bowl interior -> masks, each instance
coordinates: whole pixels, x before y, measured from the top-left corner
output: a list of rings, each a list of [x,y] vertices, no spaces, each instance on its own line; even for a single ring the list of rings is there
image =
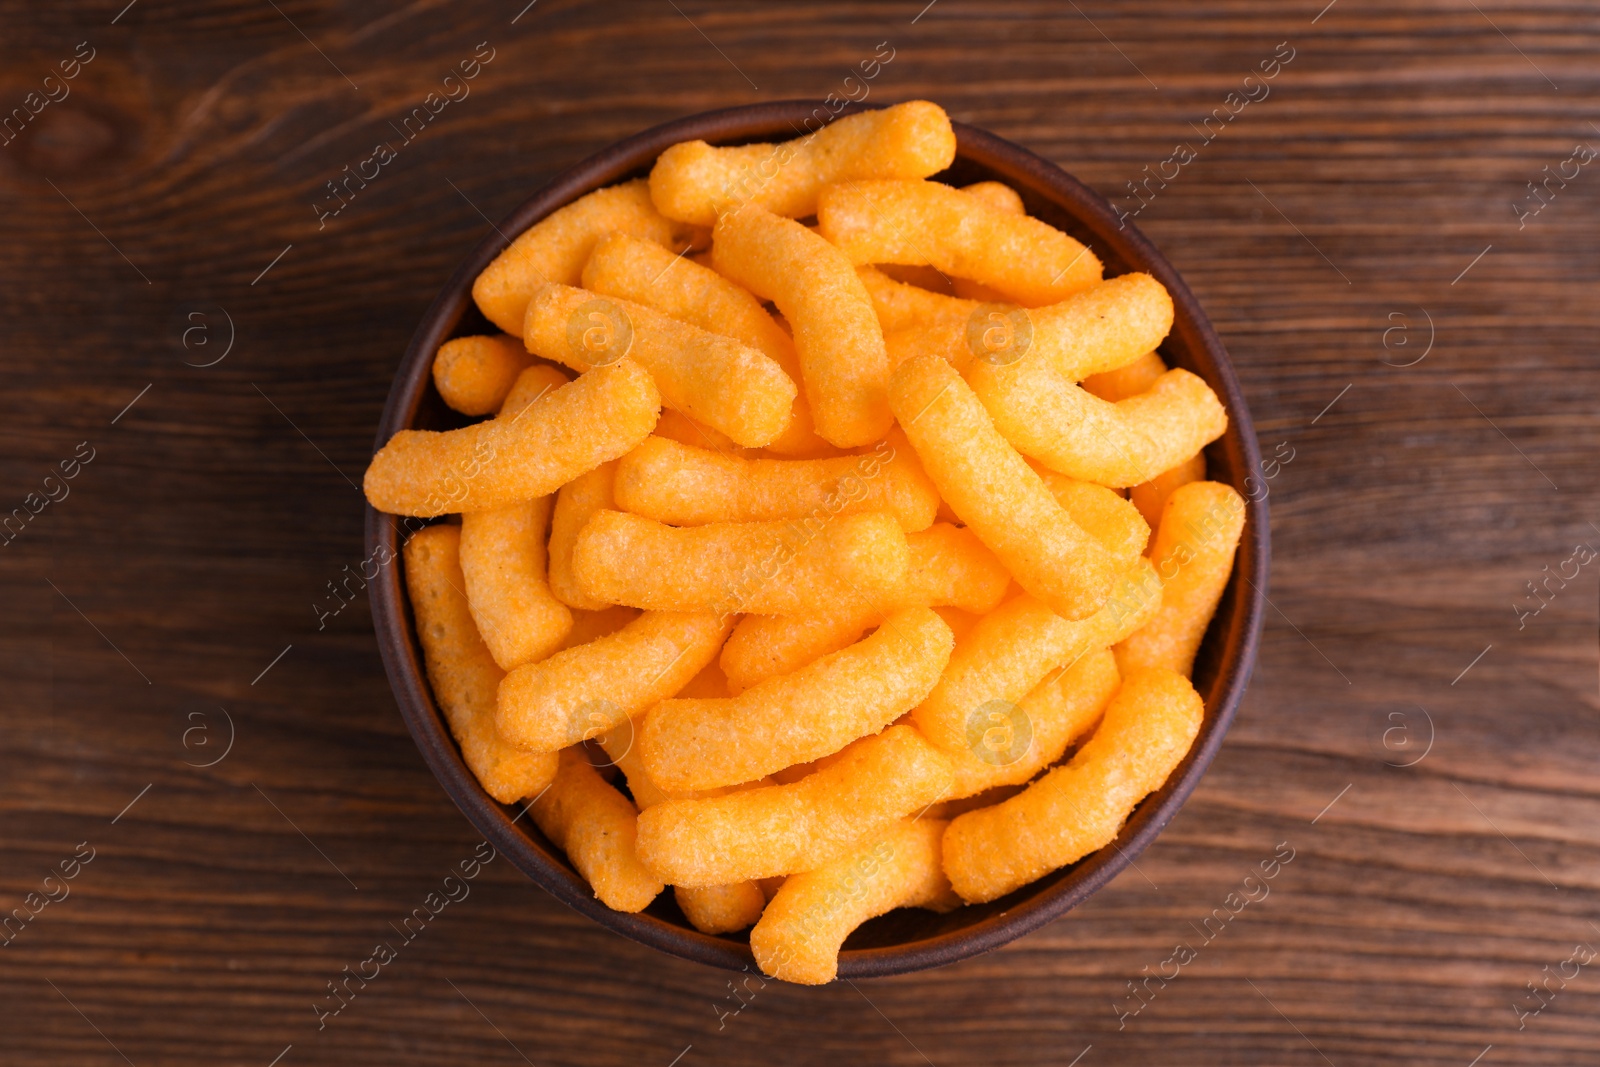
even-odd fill
[[[1247,685],[1261,626],[1268,557],[1266,503],[1250,500],[1244,478],[1260,467],[1255,437],[1240,390],[1220,341],[1177,273],[1131,225],[1123,230],[1109,204],[1048,161],[984,131],[957,123],[958,160],[935,179],[961,185],[983,180],[1002,180],[1020,192],[1029,213],[1073,235],[1099,255],[1109,276],[1146,270],[1163,283],[1175,299],[1175,326],[1159,351],[1166,363],[1198,373],[1219,394],[1231,420],[1226,435],[1207,449],[1208,478],[1234,485],[1247,499],[1247,524],[1231,580],[1197,657],[1193,680],[1208,709],[1201,733],[1185,760],[1160,790],[1145,799],[1109,847],[995,901],[942,914],[906,909],[867,922],[850,937],[840,958],[840,976],[850,978],[900,973],[950,962],[996,948],[1067,911],[1113,877],[1155,837],[1184,801],[1218,748]],[[519,807],[500,806],[482,791],[462,761],[428,688],[398,565],[371,584],[374,620],[386,668],[408,726],[434,773],[476,827],[530,877],[570,906],[627,936],[679,956],[732,969],[754,967],[746,935],[710,936],[692,929],[667,891],[639,916],[615,913],[596,900],[585,882]],[[828,114],[812,103],[798,100],[711,112],[653,128],[613,146],[555,178],[487,236],[454,274],[419,326],[394,382],[377,436],[378,447],[401,428],[448,429],[471,421],[447,408],[431,383],[431,359],[439,344],[454,336],[496,332],[470,301],[471,281],[512,238],[553,210],[596,188],[646,174],[658,153],[673,142],[697,138],[724,145],[794,137]],[[367,508],[367,548],[392,552],[415,525]]]

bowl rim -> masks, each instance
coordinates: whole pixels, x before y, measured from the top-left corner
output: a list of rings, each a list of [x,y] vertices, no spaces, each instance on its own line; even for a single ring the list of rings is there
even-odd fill
[[[1014,892],[1015,902],[965,927],[894,945],[842,950],[839,978],[877,977],[926,969],[989,952],[1040,927],[1080,904],[1131,863],[1180,809],[1217,753],[1242,699],[1254,666],[1263,624],[1270,557],[1267,498],[1254,499],[1247,485],[1234,485],[1246,499],[1247,521],[1223,604],[1233,599],[1200,734],[1183,761],[1161,788],[1141,802],[1108,847]],[[754,968],[748,943],[697,931],[646,913],[630,914],[609,910],[534,827],[518,827],[528,809],[496,802],[476,783],[431,697],[400,575],[398,517],[377,511],[365,504],[365,538],[368,557],[387,561],[369,587],[374,628],[388,679],[406,724],[426,762],[453,801],[496,850],[557,899],[616,933],[684,959],[737,971]],[[810,100],[786,100],[708,111],[663,123],[622,139],[556,175],[488,232],[457,267],[421,320],[402,358],[377,427],[374,452],[414,420],[431,381],[432,355],[470,310],[472,281],[515,236],[565,203],[638,172],[668,146],[683,140],[736,143],[805,133],[802,125],[888,105],[854,103],[834,113]],[[955,122],[959,159],[980,166],[1028,197],[1052,203],[1134,270],[1148,271],[1168,289],[1175,307],[1174,328],[1229,412],[1229,431],[1210,448],[1221,447],[1239,480],[1261,469],[1259,449],[1239,382],[1218,335],[1175,268],[1105,199],[1044,157],[977,127]]]

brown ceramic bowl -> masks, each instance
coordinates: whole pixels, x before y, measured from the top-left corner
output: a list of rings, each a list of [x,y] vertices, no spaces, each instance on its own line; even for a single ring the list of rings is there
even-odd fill
[[[879,976],[930,968],[990,951],[1060,916],[1102,887],[1150,843],[1181,806],[1218,750],[1252,673],[1262,621],[1269,555],[1267,508],[1264,499],[1250,501],[1235,571],[1199,653],[1193,679],[1206,704],[1206,720],[1190,753],[1161,789],[1140,804],[1111,846],[995,901],[942,914],[905,909],[868,922],[848,938],[840,960],[840,978]],[[612,930],[676,956],[734,970],[754,965],[746,936],[711,936],[692,929],[667,891],[641,914],[619,914],[602,905],[564,857],[517,808],[499,805],[480,788],[462,759],[431,696],[399,566],[392,566],[370,584],[375,629],[387,672],[405,720],[429,766],[457,805],[501,853],[559,900]],[[959,185],[994,178],[1019,191],[1029,212],[1086,242],[1104,262],[1107,276],[1145,270],[1165,284],[1175,302],[1176,324],[1160,351],[1167,363],[1199,374],[1218,393],[1231,419],[1226,436],[1207,449],[1209,478],[1229,483],[1250,499],[1245,480],[1261,462],[1249,413],[1221,342],[1177,272],[1134,227],[1121,228],[1109,203],[1048,161],[983,130],[957,123],[958,159],[939,179]],[[826,114],[808,101],[761,104],[699,114],[650,129],[621,141],[557,176],[503,220],[462,262],[425,315],[399,367],[376,436],[377,448],[403,428],[443,429],[466,421],[445,407],[431,382],[431,360],[440,343],[455,336],[494,331],[471,302],[473,278],[517,235],[552,211],[595,189],[646,174],[660,151],[679,141],[695,139],[727,145],[792,138],[812,114]],[[397,520],[367,508],[367,550],[397,552]]]

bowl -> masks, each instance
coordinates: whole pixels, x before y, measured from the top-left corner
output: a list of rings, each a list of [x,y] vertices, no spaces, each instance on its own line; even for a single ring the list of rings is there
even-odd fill
[[[1215,390],[1230,416],[1227,434],[1207,448],[1208,477],[1233,485],[1247,500],[1247,521],[1232,576],[1195,661],[1194,682],[1206,705],[1206,717],[1193,747],[1164,785],[1139,805],[1110,846],[995,901],[942,914],[904,909],[867,922],[847,939],[839,961],[839,977],[848,979],[896,974],[934,967],[993,950],[1064,914],[1106,884],[1150,843],[1182,805],[1217,752],[1248,684],[1262,627],[1269,557],[1267,505],[1247,490],[1246,477],[1260,470],[1260,457],[1248,411],[1221,341],[1175,269],[1132,225],[1122,226],[1108,202],[1041,156],[975,127],[956,122],[957,159],[938,179],[960,185],[988,179],[1006,182],[1020,193],[1029,212],[1087,243],[1104,262],[1107,276],[1145,270],[1164,284],[1175,302],[1175,326],[1159,351],[1168,364],[1197,373]],[[428,686],[399,565],[386,567],[369,586],[375,630],[389,680],[408,727],[431,770],[464,814],[498,851],[557,899],[613,931],[677,957],[735,970],[755,967],[746,935],[706,935],[690,926],[667,891],[641,914],[623,914],[607,908],[519,806],[503,806],[484,793],[462,759]],[[439,344],[455,336],[495,331],[474,306],[469,292],[476,276],[515,236],[556,209],[593,190],[646,174],[659,153],[673,143],[694,139],[727,145],[793,138],[828,112],[809,101],[784,101],[707,112],[657,126],[610,146],[555,177],[496,226],[460,264],[421,321],[399,366],[376,434],[375,449],[402,428],[445,429],[468,421],[445,406],[432,384],[431,360]],[[366,508],[367,554],[398,556],[398,519]]]

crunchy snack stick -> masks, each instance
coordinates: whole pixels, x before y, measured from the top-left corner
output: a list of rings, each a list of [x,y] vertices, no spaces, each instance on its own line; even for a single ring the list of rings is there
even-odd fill
[[[572,381],[571,377],[561,369],[547,364],[535,363],[519,373],[504,398],[496,416],[497,419],[514,420],[534,403],[551,397],[554,392]]]
[[[1029,309],[948,295],[896,281],[875,267],[857,267],[885,334],[885,344],[892,369],[915,354],[936,353],[964,375],[976,360],[1003,369],[1030,354],[1074,381],[1086,375],[1106,389],[1125,365],[1147,367],[1154,354],[1134,355],[1139,344],[1159,341],[1170,328],[1172,317],[1170,298],[1162,287],[1146,274],[1132,274],[1112,279],[1053,306]],[[1136,374],[1116,378],[1124,383],[1139,380]]]
[[[552,595],[570,607],[596,611],[608,606],[606,602],[590,596],[582,591],[572,573],[572,551],[580,531],[594,513],[614,508],[613,485],[617,461],[611,460],[579,476],[560,488],[553,508],[548,547],[548,579]]]
[[[1110,554],[1116,567],[1124,570],[1143,554],[1152,529],[1135,506],[1117,492],[1096,483],[1076,480],[1035,463],[1030,463],[1057,501],[1079,526],[1092,535]]]
[[[485,790],[499,802],[508,804],[540,792],[556,775],[556,758],[550,754],[529,754],[516,750],[499,735],[494,724],[495,692],[503,674],[484,645],[470,613],[458,559],[460,528],[450,525],[433,525],[416,532],[405,544],[404,555],[407,589],[425,659],[430,686],[468,766]]]
[[[750,880],[715,886],[675,887],[674,896],[680,908],[695,928],[706,933],[729,933],[745,929],[758,920],[767,901],[767,896],[758,883]],[[637,808],[641,811],[680,794],[669,794],[658,787],[645,771],[636,740],[636,733],[631,724],[621,729],[609,730],[596,738],[614,764],[623,772]],[[683,691],[692,690],[696,683],[692,681]],[[708,671],[702,671],[695,681],[705,677]],[[719,791],[713,795],[721,795],[727,791]],[[769,784],[764,778],[759,784]]]
[[[496,419],[449,431],[400,430],[373,458],[364,478],[365,497],[379,511],[426,517],[461,511],[483,510],[547,495],[585,472],[630,450],[651,433],[661,400],[649,373],[629,359],[587,372],[511,420]]]
[[[938,293],[975,301],[1010,303],[1004,295],[969,279],[947,276],[932,266],[918,265],[882,264],[875,268],[859,268],[864,269],[878,269],[896,281]],[[983,204],[993,210],[1016,215],[1026,214],[1020,196],[1008,186],[998,182],[988,181],[964,187],[962,192],[976,196]]]
[[[989,180],[979,182],[962,187],[961,191],[982,201],[990,210],[1010,215],[1023,216],[1026,212],[1021,196],[1009,186],[1001,182]]]
[[[1048,366],[1071,383],[1126,366],[1155,348],[1170,332],[1174,314],[1171,298],[1162,285],[1147,273],[1132,273],[1109,279],[1054,305],[1013,312],[1027,322],[1028,344],[994,349],[964,341],[980,357],[967,366],[973,376],[981,374],[1002,382],[1010,375]]]
[[[584,264],[598,239],[609,234],[624,233],[678,249],[687,243],[685,228],[661,216],[652,204],[647,181],[639,179],[589,193],[555,212],[522,233],[478,276],[473,286],[473,299],[487,318],[509,334],[521,336],[527,304],[534,290],[546,283],[578,285]]]
[[[650,191],[659,210],[668,217],[711,226],[721,214],[745,204],[757,204],[778,215],[800,218],[815,214],[818,194],[825,185],[844,180],[878,177],[922,178],[943,170],[955,159],[955,136],[943,108],[925,101],[911,101],[881,110],[852,114],[794,141],[715,148],[702,141],[681,142],[661,153],[650,175]]]
[[[1001,341],[1012,340],[1004,334],[1018,325],[1010,320],[1023,313],[1018,308],[988,307],[975,298],[967,299],[895,279],[874,266],[859,266],[857,272],[869,294],[884,333],[886,353],[892,370],[915,355],[929,353],[938,355],[962,373],[977,356],[997,357],[993,349],[1007,347],[1003,342],[997,346],[985,331],[993,324],[983,317],[989,314],[1000,315]],[[975,283],[956,286],[959,279],[952,279],[952,286],[972,291]],[[1032,344],[1031,331],[1026,340],[1015,344]],[[1018,319],[1031,325],[1032,319]],[[902,272],[919,268],[899,268]]]
[[[1031,308],[1052,304],[1102,281],[1102,265],[1093,252],[1075,239],[1037,219],[991,208],[984,199],[932,181],[886,179],[838,182],[824,190],[817,203],[818,231],[856,263],[929,264],[947,275],[970,279],[1007,295],[1014,302]]]
[[[753,206],[720,216],[712,237],[715,269],[761,297],[773,301],[793,329],[803,385],[818,435],[840,448],[864,446],[882,438],[892,422],[885,395],[889,367],[872,303],[853,267],[838,249],[798,223]]]
[[[573,571],[581,588],[592,597],[654,610],[787,614],[819,612],[852,596],[874,596],[902,582],[909,556],[905,535],[892,517],[882,512],[841,516],[810,526],[797,521],[754,523],[717,523],[679,529],[621,511],[600,511],[582,529],[573,552]]]
[[[969,903],[993,900],[1053,870],[1074,862],[1111,842],[1137,803],[1163,783],[1189,750],[1204,717],[1203,702],[1186,678],[1161,667],[1130,672],[1107,708],[1099,728],[1067,765],[1051,771],[1020,794],[993,807],[960,815],[948,827],[943,844],[944,868],[956,891]]]
[[[696,422],[679,412],[664,408],[653,435],[691,447],[708,449],[720,455],[751,458],[763,455],[763,449],[746,448],[737,444],[720,431]]]
[[[487,511],[466,513],[462,516],[460,552],[465,587],[475,620],[497,664],[505,671],[545,657],[558,648],[573,624],[570,609],[551,595],[545,576],[545,532],[553,499],[548,496]]]
[[[584,289],[638,303],[710,332],[729,336],[769,356],[796,384],[803,379],[793,340],[750,292],[706,266],[675,255],[657,243],[620,235],[599,242],[583,271]],[[789,426],[765,447],[781,455],[814,456],[832,453],[832,447],[815,434],[809,404],[801,392],[794,398]],[[693,438],[685,443],[718,448],[715,443]]]
[[[716,885],[814,869],[846,852],[857,842],[938,799],[950,785],[950,760],[910,726],[891,726],[883,733],[859,740],[823,769],[789,785],[766,786],[706,799],[669,800],[649,808],[640,817],[637,847],[639,858],[666,883],[681,886]]]
[[[985,707],[996,700],[1015,705],[1055,668],[1070,665],[1088,653],[1112,645],[1152,619],[1161,605],[1161,589],[1152,564],[1141,557],[1121,580],[1106,606],[1085,620],[1070,621],[1058,616],[1031,595],[1021,594],[982,619],[956,647],[945,673],[926,701],[913,712],[913,719],[929,740],[948,752],[970,752],[968,731],[974,716],[982,716]]]
[[[979,198],[992,210],[1017,216],[1025,215],[1026,211],[1020,195],[1008,185],[994,181],[985,181],[963,187],[961,191]],[[952,294],[962,299],[990,303],[1009,303],[1008,298],[997,290],[966,278],[955,277],[950,279]],[[896,362],[894,354],[891,350],[891,361]],[[901,268],[915,270],[933,268]]]
[[[1150,480],[1129,488],[1129,501],[1140,511],[1151,529],[1155,529],[1159,524],[1162,511],[1166,501],[1175,490],[1187,484],[1204,480],[1206,475],[1206,460],[1203,452],[1199,452],[1190,458]]]
[[[951,754],[955,773],[947,804],[997,787],[1027,783],[1037,772],[1059,760],[1069,745],[1092,730],[1121,683],[1116,660],[1109,647],[1086,654],[1065,670],[1053,673],[1015,704],[997,700],[969,718],[966,751]]]
[[[1041,480],[1001,436],[970,389],[947,363],[933,355],[909,359],[896,371],[889,391],[894,411],[942,497],[1010,571],[1018,583],[1067,619],[1088,617],[1104,603],[1116,572],[1108,552],[1070,518]]]
[[[954,605],[982,615],[997,607],[1011,581],[1009,573],[970,531],[943,522],[907,536],[909,563],[903,584],[881,597],[858,596],[830,611],[816,614],[783,616],[748,615],[741,619],[719,657],[730,689],[736,693],[776,675],[790,673],[827,654],[849,646],[894,611],[915,607],[945,607]]]
[[[514,745],[530,751],[555,751],[605,732],[677,692],[715,657],[732,623],[709,613],[646,612],[614,634],[557,653],[543,661],[525,664],[507,675],[498,690],[497,723],[502,736]]]
[[[646,771],[637,744],[638,724],[631,720],[626,720],[613,729],[608,729],[590,739],[597,743],[614,766],[623,774],[636,806],[640,812],[673,797],[653,782]]]
[[[616,911],[641,912],[665,887],[639,863],[634,850],[638,814],[633,803],[602,779],[588,761],[581,748],[571,748],[560,752],[560,769],[549,789],[531,805],[532,817],[552,843],[564,850],[575,868],[594,889],[596,897]]]
[[[701,932],[713,934],[732,933],[748,928],[758,921],[768,901],[759,884],[754,881],[742,881],[720,886],[688,887],[674,887],[674,896],[680,908],[693,926]]]
[[[559,647],[572,626],[571,610],[551,595],[545,576],[545,533],[553,499],[548,496],[485,511],[468,512],[461,516],[460,561],[472,615],[497,664],[505,671],[545,656]],[[522,372],[507,395],[498,417],[511,419],[567,382],[567,376],[552,366],[536,365]]]
[[[646,716],[639,742],[647,772],[656,784],[669,791],[697,791],[747,782],[795,764],[832,754],[856,739],[879,731],[927,697],[948,661],[954,638],[945,623],[927,607],[896,612],[871,636],[847,648],[829,654],[793,673],[770,678],[730,699],[665,699]]]
[[[864,457],[851,456],[806,460],[747,458],[723,455],[652,436],[619,461],[614,491],[618,508],[673,525],[701,525],[713,522],[752,522],[804,517],[818,511],[837,515],[881,510],[893,514],[907,532],[923,530],[932,524],[939,496],[903,439],[886,463],[876,464],[873,477],[863,477]]]
[[[886,339],[896,332],[933,320],[963,322],[978,305],[972,301],[966,301],[892,278],[873,265],[857,266],[857,275],[868,294]]]
[[[503,334],[496,336],[470,336],[451,339],[440,346],[433,361],[432,374],[435,385],[447,405],[460,413],[476,416],[497,412],[519,374],[530,365],[531,359],[518,338]]]
[[[1195,482],[1176,489],[1165,504],[1151,557],[1163,584],[1161,608],[1157,615],[1115,647],[1119,666],[1126,672],[1145,667],[1164,667],[1187,675],[1192,670],[1194,658],[1228,581],[1245,520],[1245,501],[1231,486],[1215,482]]]
[[[849,934],[866,920],[901,907],[922,907],[944,912],[960,905],[941,867],[941,842],[947,823],[932,819],[902,820],[871,841],[814,870],[792,876],[785,881],[750,934],[751,947],[758,965],[766,975],[799,984],[822,985],[836,978],[839,951]]]
[[[989,374],[975,364],[970,374],[973,389],[994,421],[995,428],[1017,449],[1062,474],[1107,486],[1124,487],[1143,483],[1183,462],[1226,431],[1227,415],[1216,395],[1200,377],[1179,368],[1166,372],[1148,392],[1113,404],[1101,400],[1042,365],[1002,376]]]
[[[1083,379],[1081,384],[1084,389],[1103,400],[1114,403],[1147,391],[1169,368],[1157,352],[1150,351],[1119,368],[1091,375]]]
[[[794,357],[792,339],[750,292],[707,267],[675,254],[656,243],[618,234],[599,242],[583,270],[583,289],[648,306],[671,317],[738,340],[765,353],[781,365]]]
[[[978,366],[990,377],[1002,377],[1024,364],[1052,367],[1070,382],[1100,376],[1138,360],[1165,337],[1174,319],[1170,297],[1162,286],[1147,274],[1127,274],[1104,282],[1054,305],[1027,309],[933,293],[894,281],[878,270],[858,268],[884,330],[886,350],[892,369],[914,355],[937,354],[965,375]]]
[[[741,445],[757,448],[773,440],[787,427],[797,386],[771,358],[741,342],[677,320],[645,306],[568,286],[550,285],[537,288],[529,301],[523,335],[530,352],[583,371],[627,357],[649,370],[660,392],[662,403],[724,433]]]

